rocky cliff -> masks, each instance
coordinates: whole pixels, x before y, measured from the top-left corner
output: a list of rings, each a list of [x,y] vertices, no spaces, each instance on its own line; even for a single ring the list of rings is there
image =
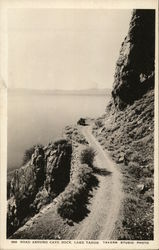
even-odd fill
[[[128,104],[132,104],[135,100],[142,97],[149,89],[153,88],[154,84],[154,65],[155,43],[155,10],[134,10],[132,16],[129,28],[128,34],[125,39],[121,46],[120,55],[117,61],[114,79],[114,84],[112,94],[113,102],[116,107],[120,109],[124,109]]]
[[[118,239],[145,240],[149,240],[153,239],[153,212],[154,190],[154,101],[154,79],[155,47],[155,14],[154,10],[134,10],[132,16],[128,33],[122,45],[116,67],[114,79],[114,83],[111,100],[107,108],[107,112],[101,117],[96,120],[93,130],[94,134],[105,149],[109,151],[114,160],[119,166],[123,174],[123,187],[125,195],[125,199],[119,221],[116,226],[116,235],[118,235]]]
[[[86,218],[91,211],[87,208],[92,197],[93,190],[98,187],[98,178],[93,174],[97,173],[98,168],[92,168],[92,163],[95,153],[92,148],[88,146],[89,144],[85,137],[81,132],[80,126],[66,126],[63,136],[64,139],[49,145],[46,147],[41,147],[40,150],[44,159],[44,169],[44,182],[32,199],[32,203],[28,202],[28,210],[26,216],[22,221],[19,228],[15,228],[10,235],[10,239],[68,239],[72,238],[74,234],[78,232],[78,228],[82,223],[78,223]],[[39,148],[35,148],[34,153],[32,153],[31,161],[28,162],[24,168],[24,176],[29,170],[32,165],[34,169],[37,164],[36,162],[39,156]],[[35,174],[34,178],[27,178],[26,189],[27,191],[30,182],[30,184],[36,180]],[[16,226],[17,219],[17,215],[14,220],[8,221],[8,229],[13,222]],[[12,194],[9,203],[15,206],[13,199],[15,200],[15,195]],[[66,155],[68,157],[62,160],[61,159],[62,155]],[[88,162],[88,155],[93,155],[90,160]],[[18,189],[16,194],[20,194],[20,189]],[[18,183],[23,187],[23,182]],[[71,154],[71,165],[70,162],[70,152]],[[15,181],[14,186],[16,185],[17,181]],[[21,167],[18,171],[22,171]],[[21,201],[23,197],[19,197]],[[17,205],[18,200],[16,202]]]
[[[63,139],[50,144],[46,147],[36,146],[30,160],[23,166],[19,169],[15,170],[14,175],[11,181],[10,186],[8,205],[7,224],[8,236],[12,234],[14,231],[28,220],[28,218],[32,216],[39,211],[41,207],[48,203],[52,200],[61,192],[62,192],[68,183],[70,178],[70,166],[72,150],[72,146],[68,141]]]

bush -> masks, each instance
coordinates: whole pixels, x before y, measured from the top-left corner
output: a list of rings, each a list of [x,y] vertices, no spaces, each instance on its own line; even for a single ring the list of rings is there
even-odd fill
[[[139,179],[142,175],[142,169],[139,165],[138,163],[134,162],[129,162],[128,167],[128,172],[129,174],[134,176],[135,178]]]
[[[86,125],[85,120],[84,118],[80,118],[77,123],[79,125],[85,126]]]
[[[23,166],[25,164],[31,159],[32,155],[33,154],[35,149],[35,145],[25,151],[23,158]]]
[[[22,164],[24,165],[31,159],[33,152],[34,154],[35,148],[36,146],[43,147],[43,145],[41,144],[36,144],[38,145],[34,145],[25,151],[23,158],[23,160]]]
[[[103,126],[103,122],[101,120],[97,120],[96,119],[95,124],[97,127],[98,128],[102,127]]]
[[[54,142],[55,147],[56,146],[66,144],[69,142],[65,139],[60,139]]]
[[[80,160],[81,164],[88,164],[90,166],[94,165],[93,164],[94,159],[95,155],[95,152],[93,148],[89,147],[88,147],[83,150],[82,151],[80,156]]]
[[[92,168],[88,167],[89,166],[83,164],[78,166],[78,171],[73,173],[73,182],[70,182],[66,189],[65,190],[62,194],[58,203],[58,205],[57,210],[61,217],[69,219],[74,221],[77,222],[81,221],[87,214],[88,212],[87,207],[89,192],[92,188],[98,184],[96,178],[93,174],[93,172]]]

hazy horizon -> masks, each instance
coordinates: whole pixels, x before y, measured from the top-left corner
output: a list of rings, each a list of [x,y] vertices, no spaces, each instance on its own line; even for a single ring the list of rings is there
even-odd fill
[[[45,89],[28,88],[24,87],[16,87],[12,88],[10,87],[7,89],[12,90],[30,90],[28,91],[32,90],[36,90],[45,91],[49,90],[53,91],[80,91],[95,90],[111,90],[111,88],[103,88],[105,87],[101,88],[93,88],[93,87],[82,89],[83,88],[69,89],[63,89],[65,88],[61,89],[57,88],[53,89],[50,88],[50,90],[49,88]]]
[[[47,89],[72,90],[97,88],[96,89],[112,88],[115,67],[121,45],[127,33],[131,14],[131,10],[90,10],[86,9],[82,10],[64,9],[15,9],[8,9],[8,76],[9,88]]]

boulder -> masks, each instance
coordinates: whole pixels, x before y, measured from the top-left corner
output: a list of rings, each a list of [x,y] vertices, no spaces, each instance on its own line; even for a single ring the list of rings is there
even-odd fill
[[[137,188],[140,194],[144,194],[148,189],[147,188],[144,184],[139,184],[138,183]]]
[[[118,159],[118,163],[123,163],[124,161],[124,156],[120,156]]]

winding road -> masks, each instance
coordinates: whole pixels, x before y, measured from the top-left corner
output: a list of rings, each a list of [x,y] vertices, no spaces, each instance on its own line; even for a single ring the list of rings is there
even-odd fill
[[[95,163],[96,167],[101,170],[97,176],[99,183],[98,189],[95,190],[95,194],[92,199],[89,205],[91,211],[81,224],[80,228],[79,226],[80,231],[76,237],[79,239],[95,239],[102,240],[107,239],[107,240],[111,239],[115,224],[118,218],[120,209],[122,202],[123,197],[122,188],[122,184],[121,175],[117,167],[107,154],[93,135],[92,135],[90,126],[84,126],[86,127],[81,127],[81,131],[89,143],[90,146],[94,148],[96,152]]]
[[[115,224],[118,219],[123,197],[122,188],[122,184],[121,175],[115,164],[112,161],[107,154],[103,149],[95,137],[91,134],[91,126],[86,126],[84,127],[80,126],[79,128],[89,143],[89,146],[93,147],[96,152],[95,161],[94,174],[98,181],[98,186],[92,190],[92,195],[89,199],[89,203],[87,207],[90,212],[87,215],[83,220],[77,223],[70,225],[64,220],[60,216],[57,212],[57,203],[58,202],[54,201],[41,210],[41,211],[29,220],[25,225],[20,228],[13,234],[11,238],[17,239],[57,239],[59,236],[59,239],[86,240],[106,240],[115,239],[113,233],[115,226]]]

